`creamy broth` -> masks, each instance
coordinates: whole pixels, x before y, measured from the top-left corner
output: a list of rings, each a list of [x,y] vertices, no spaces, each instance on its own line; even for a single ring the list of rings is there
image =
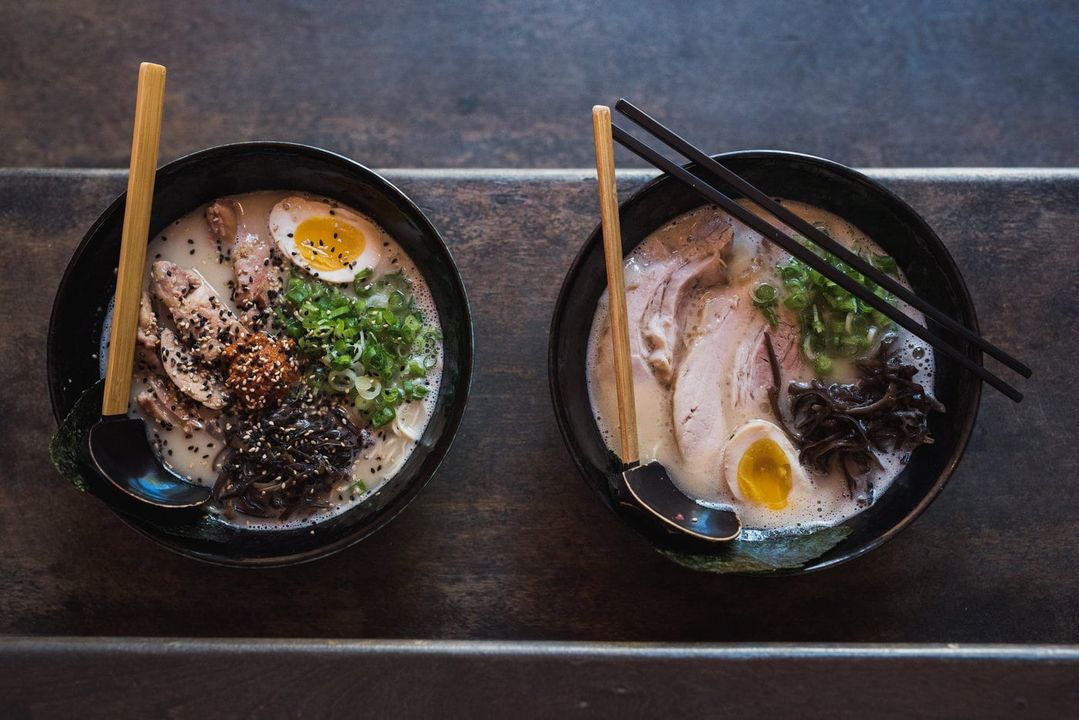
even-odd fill
[[[728,354],[720,362],[727,371],[707,378],[696,378],[701,393],[717,393],[724,410],[722,426],[709,429],[726,437],[752,419],[777,422],[766,395],[771,379],[761,380],[759,373],[746,380],[752,358],[747,357],[746,341],[759,337],[770,325],[752,302],[750,294],[760,282],[778,283],[776,266],[791,257],[753,230],[734,222],[731,226],[732,239],[726,262],[728,281],[702,291],[693,297],[694,307],[673,356],[685,358],[698,338],[715,332],[731,340],[716,352]],[[789,505],[780,513],[738,499],[718,474],[714,463],[689,462],[680,450],[673,425],[675,383],[659,379],[631,342],[638,433],[642,461],[657,460],[667,468],[676,485],[689,496],[708,506],[735,509],[748,532],[802,532],[839,523],[864,509],[853,502],[841,471],[822,474],[806,469],[808,491],[792,495]],[[595,311],[587,353],[587,381],[590,400],[601,435],[612,451],[619,453],[619,428],[607,299],[605,293]],[[632,318],[640,316],[640,301],[633,297],[633,289],[646,282],[653,267],[687,248],[692,232],[709,219],[730,219],[717,208],[705,206],[679,217],[648,236],[624,261],[632,338],[635,332]],[[851,224],[834,215],[801,203],[781,200],[782,204],[814,225],[824,225],[834,239],[850,249],[881,251],[869,238]],[[933,393],[933,349],[901,329],[894,344],[902,361],[919,367],[916,380]],[[883,494],[903,468],[906,452],[875,453],[884,468],[869,476],[875,498]],[[813,371],[797,346],[785,359],[782,383],[814,378]],[[854,377],[852,367],[839,363],[833,381],[848,382]],[[790,229],[749,202],[742,203],[789,233]],[[922,316],[904,303],[897,303],[899,309],[923,323]],[[780,330],[794,322],[791,311],[782,311]]]
[[[345,511],[375,494],[395,475],[411,454],[431,417],[437,400],[442,370],[442,355],[440,342],[438,356],[426,379],[430,391],[425,398],[401,405],[392,424],[370,431],[372,443],[358,455],[351,469],[350,479],[337,485],[328,499],[330,507],[306,514],[301,513],[285,521],[218,512],[214,506],[209,507],[222,521],[239,526],[261,529],[281,529],[314,523]],[[205,204],[172,223],[148,244],[144,290],[150,285],[150,267],[155,260],[166,260],[198,272],[235,314],[239,312],[230,296],[230,284],[235,279],[232,263],[221,254],[207,224]],[[187,434],[176,425],[169,429],[147,418],[148,436],[162,462],[180,476],[198,484],[213,486],[217,478],[222,441],[203,429]],[[440,329],[438,314],[432,295],[419,269],[391,236],[375,224],[379,232],[380,259],[373,269],[375,278],[398,271],[411,283],[416,305],[426,323]],[[225,199],[238,201],[243,207],[249,230],[270,238],[268,220],[271,208],[285,197],[298,195],[310,199],[319,199],[302,193],[278,191],[266,191],[240,195]],[[143,416],[134,398],[147,387],[147,375],[137,371],[133,380],[129,413],[133,417]],[[102,336],[101,367],[104,371],[112,309],[110,303]],[[286,278],[291,268],[286,261],[279,274]],[[350,286],[336,286],[351,294]]]

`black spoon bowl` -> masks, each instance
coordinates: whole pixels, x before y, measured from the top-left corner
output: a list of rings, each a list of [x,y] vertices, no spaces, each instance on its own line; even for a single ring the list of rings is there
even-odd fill
[[[89,430],[87,446],[90,461],[98,472],[120,490],[137,500],[163,508],[191,508],[201,505],[211,498],[210,488],[185,481],[162,465],[148,442],[145,423],[142,419],[122,416],[105,416]]]
[[[700,504],[679,490],[672,481],[666,468],[656,460],[642,465],[638,464],[628,468],[621,474],[620,501],[625,506],[638,509],[651,515],[653,521],[669,527],[672,531],[682,533],[705,542],[728,542],[738,537],[742,526],[737,514],[730,510],[713,508]]]

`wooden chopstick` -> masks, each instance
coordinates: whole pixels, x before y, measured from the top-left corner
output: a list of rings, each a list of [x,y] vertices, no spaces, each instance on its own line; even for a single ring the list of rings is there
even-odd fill
[[[635,154],[694,190],[707,200],[721,207],[744,224],[762,235],[830,280],[920,338],[1016,402],[1020,402],[1023,396],[1019,391],[965,355],[924,326],[918,323],[853,279],[752,211],[733,200],[702,179],[694,175],[635,138],[617,125],[611,125],[614,139]]]
[[[127,412],[130,399],[136,332],[142,287],[162,119],[166,69],[160,65],[143,62],[139,69],[133,137],[112,323],[102,408],[102,416],[121,415]]]
[[[1029,378],[1033,372],[1029,367],[935,307],[892,278],[832,239],[805,220],[786,208],[646,113],[625,99],[620,99],[615,106],[617,110],[665,144],[729,184],[745,196],[825,250],[831,253],[860,273],[949,330],[961,336],[1024,377]]]
[[[609,106],[596,105],[593,110],[594,139],[605,258],[608,281],[609,311],[613,349],[620,428],[622,460],[625,465],[635,465],[639,460],[638,438],[636,422],[635,401],[628,333],[627,309],[624,284],[623,255],[615,177],[614,150],[611,133],[611,115]]]

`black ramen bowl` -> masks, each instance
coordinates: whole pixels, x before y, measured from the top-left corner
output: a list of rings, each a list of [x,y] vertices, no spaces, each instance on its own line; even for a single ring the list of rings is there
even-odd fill
[[[594,311],[607,286],[600,228],[596,227],[570,267],[556,305],[550,334],[549,367],[551,392],[560,429],[576,465],[602,501],[662,553],[687,567],[714,572],[746,574],[802,573],[825,568],[862,555],[891,538],[916,518],[942,489],[964,452],[979,406],[981,383],[954,363],[936,353],[935,394],[948,411],[930,416],[929,425],[936,443],[919,447],[895,482],[870,508],[837,526],[811,533],[760,540],[740,539],[728,544],[708,544],[667,532],[654,521],[617,503],[614,481],[621,470],[619,458],[606,447],[591,407],[586,382],[586,350]],[[715,156],[728,168],[768,194],[817,206],[853,223],[896,259],[917,294],[975,331],[978,327],[970,295],[957,267],[941,240],[912,208],[884,187],[848,167],[820,158],[778,151],[744,151]],[[648,183],[620,205],[623,251],[627,255],[652,232],[679,215],[706,204],[695,192],[663,174]],[[738,193],[692,165],[685,166],[734,198]],[[935,324],[931,328],[954,344],[958,338]],[[970,348],[967,356],[980,362],[981,352]]]
[[[470,310],[461,278],[441,235],[413,202],[379,174],[340,155],[307,146],[272,141],[227,145],[203,150],[169,163],[157,172],[149,237],[154,237],[173,221],[217,197],[262,190],[300,191],[330,198],[365,213],[385,229],[412,258],[428,283],[437,307],[444,337],[444,362],[439,396],[431,419],[415,449],[398,473],[369,498],[339,515],[299,529],[263,531],[228,526],[201,510],[162,510],[125,496],[81,463],[73,480],[101,499],[130,526],[172,550],[190,557],[225,565],[270,566],[297,563],[325,556],[359,541],[390,521],[421,491],[448,451],[465,409],[472,374],[473,344]],[[48,336],[48,379],[54,415],[60,423],[79,403],[83,415],[90,418],[100,410],[100,395],[77,402],[102,376],[97,357],[105,314],[114,291],[125,199],[122,194],[94,223],[73,255],[56,294]]]

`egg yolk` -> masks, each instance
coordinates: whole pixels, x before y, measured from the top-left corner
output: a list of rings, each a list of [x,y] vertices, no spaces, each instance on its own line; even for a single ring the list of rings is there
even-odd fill
[[[297,250],[304,259],[306,265],[315,270],[329,271],[338,270],[351,265],[362,253],[365,246],[365,236],[359,229],[332,216],[314,216],[306,219],[299,224],[295,230],[293,240]]]
[[[761,439],[752,443],[741,457],[737,470],[737,480],[741,494],[754,504],[766,507],[772,510],[780,510],[786,507],[792,486],[791,466],[787,455],[775,441],[770,439]]]

